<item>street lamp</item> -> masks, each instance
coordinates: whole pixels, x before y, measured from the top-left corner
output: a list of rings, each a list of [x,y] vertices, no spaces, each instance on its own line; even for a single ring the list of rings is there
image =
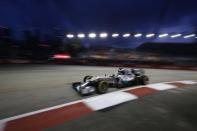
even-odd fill
[[[170,36],[172,38],[182,37],[181,36],[183,35],[181,34],[175,34]]]
[[[115,38],[119,37],[119,34],[118,33],[114,33],[113,32],[112,37]]]
[[[100,33],[99,37],[100,35],[100,38],[105,38],[109,35],[106,33]]]
[[[191,35],[187,35],[182,38],[186,38],[184,39],[194,37],[197,35],[195,34],[189,34]]]
[[[96,33],[90,33],[89,32],[88,37],[93,39],[96,38]]]
[[[66,37],[70,39],[75,37],[74,36],[73,34],[72,34],[67,34]]]
[[[85,34],[81,33],[80,33],[76,36],[79,38],[85,38]]]
[[[154,37],[156,35],[153,33],[149,33],[151,34],[147,34],[146,37],[149,38]]]
[[[142,34],[140,33],[138,33],[133,36],[137,38],[142,36]]]
[[[126,38],[130,37],[131,34],[127,33],[126,33],[122,35],[124,36],[122,37]]]
[[[166,33],[162,34],[161,34],[157,37],[162,38],[167,37],[169,35]]]

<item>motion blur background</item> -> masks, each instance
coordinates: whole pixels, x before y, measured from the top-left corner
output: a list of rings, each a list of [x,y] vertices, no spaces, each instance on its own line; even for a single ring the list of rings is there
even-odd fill
[[[193,131],[197,131],[197,98],[196,100],[197,91],[196,85],[197,75],[197,0],[0,0],[0,130],[8,131],[36,130],[59,131],[63,130],[98,131],[107,131],[111,130],[116,131],[122,130],[126,131],[135,130],[139,131],[150,130],[169,130],[178,131],[182,130]],[[118,71],[118,67],[124,67],[129,70],[132,68],[144,68],[148,77],[150,78],[150,84],[131,89],[135,92],[137,88],[137,93],[124,92],[120,93],[120,89],[114,88],[109,89],[109,94],[104,94],[97,97],[97,93],[87,96],[80,96],[72,87],[73,83],[83,81],[84,76],[88,75],[95,76],[110,76]],[[93,112],[86,116],[76,119],[87,107],[83,108],[87,103],[80,102],[79,106],[68,105],[68,102],[91,97],[97,107],[110,104],[110,107],[102,111]],[[116,106],[113,103],[129,99],[137,96],[139,99]],[[110,92],[116,94],[117,97],[111,96]],[[98,98],[103,102],[99,102],[93,100]],[[138,92],[147,96],[138,95]],[[36,110],[37,114],[31,113]],[[151,94],[158,91],[162,91],[157,93]],[[72,121],[66,121],[71,118]],[[136,87],[135,85],[129,88]]]
[[[117,65],[121,64],[126,66],[133,64],[148,65],[153,64],[159,65],[163,64],[168,65],[193,66],[197,66],[197,41],[196,36],[197,22],[197,0],[148,0],[150,1],[140,0],[136,1],[132,0],[123,0],[119,1],[109,0],[101,0],[97,1],[87,0],[84,1],[78,0],[16,0],[0,0],[0,63],[4,64],[13,63],[62,63],[66,64]]]

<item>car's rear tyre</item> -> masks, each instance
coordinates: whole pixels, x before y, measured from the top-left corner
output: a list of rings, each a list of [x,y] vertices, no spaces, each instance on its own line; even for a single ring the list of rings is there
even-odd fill
[[[145,85],[149,84],[149,77],[145,75],[143,75],[142,77],[141,75],[140,84]]]
[[[100,81],[98,84],[97,88],[97,92],[101,94],[103,94],[107,92],[108,90],[109,84],[105,81]]]
[[[93,76],[88,75],[84,77],[83,82],[86,82],[92,78]]]

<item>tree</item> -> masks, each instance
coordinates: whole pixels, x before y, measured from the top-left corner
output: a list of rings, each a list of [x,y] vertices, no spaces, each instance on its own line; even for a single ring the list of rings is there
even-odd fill
[[[76,56],[81,52],[85,50],[85,48],[82,44],[82,42],[78,39],[74,39],[69,41],[65,44],[65,51],[68,51],[72,56]]]
[[[6,59],[10,57],[10,53],[12,42],[12,32],[11,28],[4,27],[0,27],[0,54],[1,58]]]

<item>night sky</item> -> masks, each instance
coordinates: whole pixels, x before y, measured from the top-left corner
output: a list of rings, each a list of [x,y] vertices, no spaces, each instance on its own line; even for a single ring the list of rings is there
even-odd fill
[[[0,0],[0,26],[8,26],[12,28],[16,31],[21,31],[27,29],[39,29],[44,32],[50,32],[54,28],[60,29],[62,33],[65,32],[71,32],[75,33],[79,32],[83,32],[87,33],[92,31],[97,32],[118,32],[122,33],[127,32],[162,32],[172,33],[175,32],[180,33],[184,32],[188,33],[192,32],[196,32],[197,28],[197,0]],[[131,41],[134,43],[139,43],[139,39],[138,41]],[[178,42],[183,40],[176,39],[177,43]],[[164,41],[173,41],[171,40],[165,39]],[[125,45],[129,46],[128,41]],[[162,41],[160,40],[153,40],[156,41]]]

